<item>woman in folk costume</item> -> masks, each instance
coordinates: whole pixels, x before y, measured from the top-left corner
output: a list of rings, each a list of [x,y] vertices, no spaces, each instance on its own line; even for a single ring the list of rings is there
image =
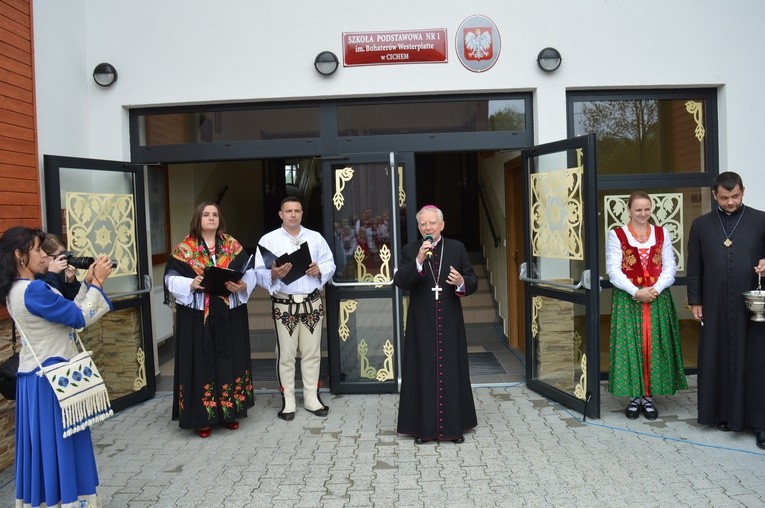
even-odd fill
[[[668,229],[650,224],[651,200],[645,192],[635,191],[628,198],[629,223],[609,231],[606,248],[606,268],[613,288],[611,322],[609,391],[615,396],[627,396],[631,399],[625,411],[626,417],[636,419],[641,412],[649,420],[657,419],[658,412],[653,403],[652,395],[672,395],[679,389],[687,388],[683,367],[679,324],[674,303],[669,289],[675,278],[676,265]]]
[[[15,473],[17,507],[73,507],[102,505],[95,489],[99,484],[90,432],[88,426],[64,438],[61,406],[47,377],[38,374],[41,365],[45,367],[67,361],[79,353],[75,331],[91,324],[113,308],[103,292],[102,285],[112,272],[111,261],[103,255],[88,268],[85,279],[73,301],[63,297],[60,292],[34,276],[43,272],[49,260],[41,246],[45,234],[42,230],[23,227],[11,227],[0,237],[0,300],[17,324],[22,340],[16,390]],[[78,376],[88,376],[87,370]]]
[[[225,233],[226,228],[217,203],[205,202],[197,206],[192,218],[189,235],[175,247],[167,264],[164,278],[166,303],[173,297],[176,311],[174,393],[172,418],[179,421],[180,428],[196,429],[199,437],[209,438],[213,424],[222,424],[232,431],[239,428],[238,418],[247,417],[247,411],[254,403],[250,349],[248,315],[246,303],[256,284],[254,270],[248,269],[241,280],[225,282],[229,296],[219,296],[206,292],[201,285],[206,267],[214,266],[242,271],[249,259],[239,242]]]

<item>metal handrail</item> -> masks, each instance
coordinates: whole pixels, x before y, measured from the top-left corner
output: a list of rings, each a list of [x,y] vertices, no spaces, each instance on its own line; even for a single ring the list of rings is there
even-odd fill
[[[591,289],[591,273],[589,269],[583,271],[580,280],[577,284],[568,284],[536,278],[530,277],[527,276],[527,263],[525,262],[520,266],[519,280],[527,282],[546,285],[566,289],[576,290],[583,287],[586,289]]]
[[[491,216],[484,195],[482,185],[479,184],[478,187],[479,192],[479,196],[492,236],[494,240],[494,246],[499,248],[500,242],[500,238],[497,234],[495,230]]]
[[[144,289],[133,291],[111,294],[106,293],[109,299],[115,299],[122,298],[127,296],[131,296],[143,294],[151,292],[153,287],[153,283],[151,277],[147,274],[143,276]]]
[[[389,286],[393,284],[393,280],[384,281],[380,282],[346,282],[348,283],[341,282],[337,282],[331,279],[328,282],[332,285],[338,287],[370,287],[385,286]]]

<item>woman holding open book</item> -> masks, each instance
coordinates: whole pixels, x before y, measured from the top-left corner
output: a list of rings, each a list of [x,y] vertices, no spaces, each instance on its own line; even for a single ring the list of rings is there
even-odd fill
[[[256,284],[254,272],[248,262],[248,257],[240,243],[226,233],[225,223],[217,203],[205,202],[197,206],[193,215],[188,236],[173,249],[165,270],[165,304],[174,299],[176,313],[174,390],[172,418],[179,421],[180,428],[195,429],[201,438],[209,438],[214,424],[222,424],[232,431],[239,428],[238,418],[247,417],[247,411],[254,403],[250,355],[248,313],[246,303]],[[215,267],[239,273],[242,277],[226,277],[223,291],[211,292],[211,267]],[[206,271],[209,277],[204,284]]]

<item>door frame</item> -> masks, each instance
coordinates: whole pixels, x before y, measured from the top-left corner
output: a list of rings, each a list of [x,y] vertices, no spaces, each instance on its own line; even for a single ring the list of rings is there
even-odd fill
[[[533,259],[531,245],[530,216],[531,198],[529,180],[534,168],[534,159],[539,156],[582,149],[582,172],[581,189],[583,202],[584,254],[584,270],[589,272],[589,287],[573,290],[557,287],[552,283],[536,278],[532,267],[529,274],[522,273],[519,278],[524,281],[525,305],[524,313],[526,325],[526,385],[532,390],[567,407],[593,418],[600,418],[599,320],[600,316],[599,237],[597,223],[598,214],[597,197],[596,134],[588,135],[544,144],[522,150],[524,205],[524,244],[525,258],[528,263]],[[585,339],[586,371],[583,377],[586,382],[581,399],[537,379],[535,371],[536,365],[532,332],[533,296],[546,297],[585,306]],[[587,279],[583,274],[582,284]]]
[[[128,295],[120,294],[122,298],[112,303],[114,311],[137,307],[140,308],[146,380],[146,387],[119,398],[111,400],[112,409],[117,412],[152,398],[156,391],[151,295],[151,265],[148,249],[146,215],[146,202],[144,173],[145,165],[127,162],[51,155],[45,154],[44,159],[46,222],[48,232],[62,236],[62,229],[60,212],[62,208],[59,170],[63,168],[120,172],[129,173],[133,176],[135,200],[138,280],[149,286]]]

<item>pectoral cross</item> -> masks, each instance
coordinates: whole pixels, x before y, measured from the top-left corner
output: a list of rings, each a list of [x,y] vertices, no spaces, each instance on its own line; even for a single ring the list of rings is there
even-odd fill
[[[431,289],[435,294],[435,300],[439,300],[439,295],[443,288],[441,288],[437,283],[436,286]]]

